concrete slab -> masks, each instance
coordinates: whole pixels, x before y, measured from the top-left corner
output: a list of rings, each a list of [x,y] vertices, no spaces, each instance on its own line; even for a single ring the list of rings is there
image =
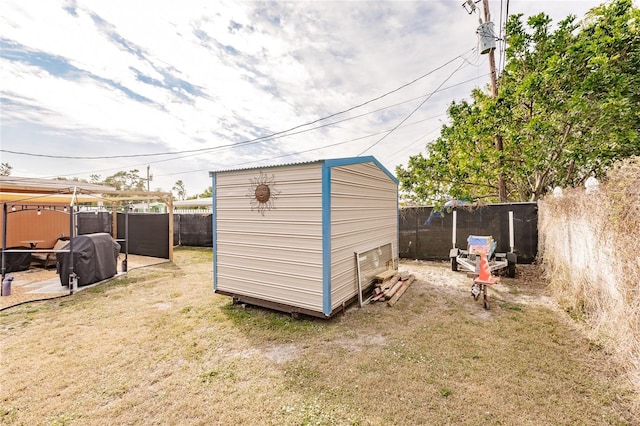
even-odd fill
[[[47,280],[29,284],[24,287],[27,288],[33,289],[26,292],[28,294],[66,294],[70,292],[68,286],[63,286],[61,285],[59,277],[55,277]]]
[[[0,310],[2,310],[25,303],[33,301],[39,301],[56,298],[61,296],[70,295],[69,287],[61,285],[59,276],[57,274],[55,269],[47,269],[38,267],[10,274],[14,279],[11,286],[12,288],[11,293],[7,295],[3,294],[0,298]],[[129,271],[139,268],[168,262],[168,259],[155,258],[133,255],[129,255],[128,259]],[[127,273],[120,272],[113,277],[90,285],[78,287],[76,293],[101,284],[114,278],[123,275]]]

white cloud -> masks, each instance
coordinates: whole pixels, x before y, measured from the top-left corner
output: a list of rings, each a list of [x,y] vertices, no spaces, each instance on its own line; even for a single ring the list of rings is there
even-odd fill
[[[0,24],[2,40],[11,44],[0,60],[0,88],[3,98],[2,149],[53,154],[64,152],[105,155],[176,151],[224,146],[302,124],[367,101],[431,71],[465,51],[466,64],[443,86],[472,81],[440,93],[431,94],[463,61],[458,60],[404,90],[335,120],[371,111],[409,99],[432,94],[431,98],[406,124],[369,151],[391,169],[422,150],[426,141],[434,139],[449,102],[467,97],[473,87],[488,84],[486,58],[468,51],[476,45],[477,16],[467,16],[457,0],[405,1],[260,2],[115,0],[69,3],[59,1],[31,2],[4,0]],[[191,194],[200,191],[210,184],[207,171],[261,160],[265,162],[296,161],[356,155],[382,137],[379,133],[396,125],[423,100],[419,99],[330,127],[266,142],[157,162],[165,157],[87,161],[66,160],[66,170],[85,174],[98,170],[103,176],[134,167],[143,170],[150,163],[156,178],[152,186],[170,189],[175,181],[182,178]],[[557,20],[572,12],[581,15],[597,2],[512,0],[509,12],[530,14],[544,10]],[[14,165],[14,175],[59,176],[61,162],[3,153],[3,161]],[[291,153],[300,153],[277,161],[268,159]],[[501,3],[493,1],[495,17]],[[320,147],[328,148],[307,153],[301,152]]]

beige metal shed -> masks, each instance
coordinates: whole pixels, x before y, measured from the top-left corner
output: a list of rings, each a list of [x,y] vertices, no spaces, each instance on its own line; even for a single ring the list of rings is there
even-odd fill
[[[398,224],[398,180],[373,157],[368,156],[246,169],[211,172],[213,195],[213,276],[214,292],[231,296],[234,300],[294,313],[298,312],[328,318],[358,297],[358,267],[355,254],[388,244],[393,258],[397,260]]]

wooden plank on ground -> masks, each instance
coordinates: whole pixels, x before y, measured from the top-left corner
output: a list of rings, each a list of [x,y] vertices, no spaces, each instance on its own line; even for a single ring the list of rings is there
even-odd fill
[[[392,277],[396,274],[396,271],[393,269],[387,269],[387,270],[381,273],[376,275],[375,278],[380,281],[383,281]]]
[[[386,292],[388,290],[394,286],[398,281],[400,279],[399,275],[395,275],[391,278],[386,280],[379,286],[381,290]]]
[[[415,279],[416,278],[412,275],[405,281],[401,281],[402,285],[395,293],[387,303],[388,305],[392,307],[396,303],[406,290],[409,286]]]

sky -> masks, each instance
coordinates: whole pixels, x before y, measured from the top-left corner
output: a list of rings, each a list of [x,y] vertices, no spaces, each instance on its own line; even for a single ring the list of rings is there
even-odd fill
[[[450,104],[469,98],[473,87],[487,88],[489,83],[488,55],[479,54],[477,30],[483,9],[470,14],[462,7],[463,0],[262,2],[209,0],[98,0],[87,2],[71,0],[0,0],[0,161],[11,165],[11,176],[46,178],[105,178],[120,171],[137,170],[153,190],[170,191],[180,179],[191,197],[211,186],[210,171],[372,155],[392,173],[438,137]],[[573,13],[579,19],[600,1],[542,0],[490,0],[490,13],[499,39],[507,12],[527,17],[544,11],[555,23]],[[504,45],[497,41],[496,64],[501,70]]]

